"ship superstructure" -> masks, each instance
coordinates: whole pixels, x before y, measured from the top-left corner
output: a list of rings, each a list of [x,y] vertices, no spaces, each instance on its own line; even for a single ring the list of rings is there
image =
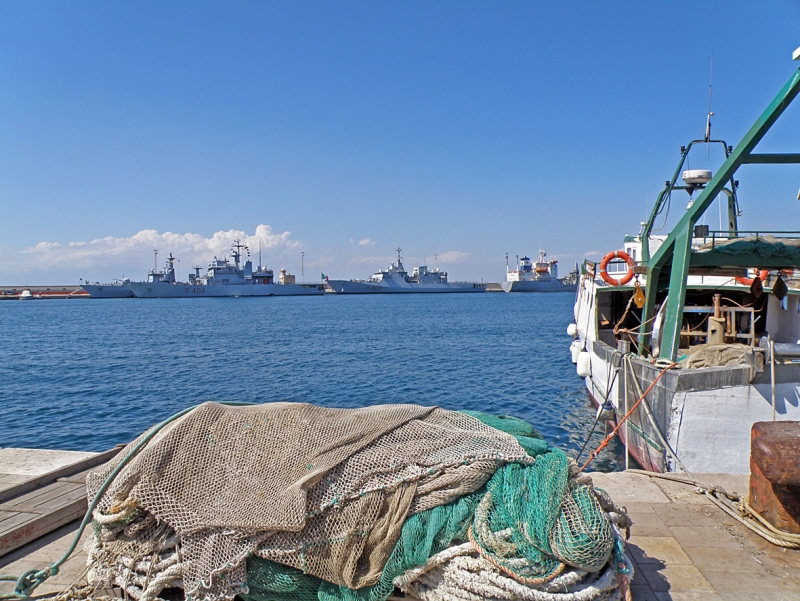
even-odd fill
[[[575,292],[577,288],[577,272],[570,274],[566,277],[559,279],[558,274],[558,260],[546,260],[547,252],[543,249],[539,249],[538,261],[533,263],[528,256],[517,257],[516,270],[509,269],[508,254],[506,254],[506,281],[500,284],[505,292]]]

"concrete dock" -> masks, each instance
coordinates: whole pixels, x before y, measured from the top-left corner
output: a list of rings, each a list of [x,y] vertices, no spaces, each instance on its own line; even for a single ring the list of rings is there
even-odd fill
[[[626,507],[633,522],[628,549],[636,570],[632,585],[633,599],[642,601],[665,600],[795,601],[800,598],[800,550],[790,550],[775,546],[731,518],[690,485],[628,472],[607,473],[591,473],[595,485],[607,491],[617,504]],[[697,481],[747,496],[749,475],[694,474]]]
[[[800,599],[800,550],[789,550],[774,546],[722,512],[704,496],[695,493],[692,486],[629,472],[591,473],[595,485],[607,491],[617,504],[626,508],[633,521],[628,549],[636,571],[631,587],[634,601],[694,600],[776,601]],[[92,460],[93,454],[75,454],[47,451],[0,449],[0,488],[19,485],[67,470],[81,461]],[[0,573],[18,575],[30,569],[42,569],[61,556],[71,543],[79,523],[74,520],[22,546],[0,555]],[[59,573],[48,580],[35,591],[36,596],[54,595],[83,578],[86,570],[86,557],[81,543],[75,553],[61,568]],[[700,482],[747,494],[748,476],[701,474],[694,477]],[[10,592],[12,583],[1,582],[0,594]],[[72,482],[74,476],[61,479]]]

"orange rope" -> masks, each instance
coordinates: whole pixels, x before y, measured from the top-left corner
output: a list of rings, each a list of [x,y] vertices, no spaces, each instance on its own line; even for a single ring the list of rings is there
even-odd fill
[[[664,374],[678,364],[674,361],[673,363],[664,368],[641,396],[623,418],[601,443],[596,450],[591,453],[586,463],[582,466],[580,471],[583,471],[598,455],[609,443],[613,437],[630,416],[633,412],[649,393]]]

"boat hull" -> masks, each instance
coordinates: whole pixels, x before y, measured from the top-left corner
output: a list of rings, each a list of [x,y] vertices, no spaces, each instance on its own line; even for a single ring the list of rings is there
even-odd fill
[[[96,284],[94,285],[84,284],[80,287],[87,292],[91,298],[129,298],[134,296],[130,288],[126,285],[113,285],[115,284],[103,285]]]
[[[337,294],[367,294],[390,293],[462,293],[485,292],[486,288],[486,283],[459,282],[438,284],[434,283],[419,284],[404,282],[400,283],[393,280],[385,282],[375,282],[344,280],[328,280],[327,285],[331,291]]]
[[[323,295],[325,291],[323,284],[222,284],[200,285],[161,283],[133,282],[128,285],[136,298],[185,298],[208,297],[244,297],[267,296],[302,296]]]
[[[630,454],[644,469],[658,472],[679,471],[680,467],[669,449],[670,446],[687,470],[698,473],[749,473],[751,429],[754,422],[773,420],[772,396],[769,367],[763,368],[746,364],[694,369],[681,368],[667,371],[647,396],[647,409],[642,402],[617,433]],[[581,351],[589,353],[590,373],[584,380],[587,391],[596,406],[609,401],[615,413],[614,424],[619,422],[662,371],[662,366],[631,356],[629,368],[619,349],[611,346],[614,330],[597,328],[598,318],[597,282],[591,276],[583,276],[574,312]],[[800,420],[800,363],[777,365],[775,395],[775,420]],[[786,314],[800,313],[798,300],[791,300]]]
[[[569,292],[574,293],[577,289],[577,284],[566,284],[557,278],[543,281],[524,281],[502,282],[501,286],[505,292]]]
[[[750,472],[750,445],[752,423],[773,420],[769,369],[756,373],[748,364],[713,368],[673,370],[665,374],[647,397],[651,417],[642,405],[633,411],[627,425],[620,428],[619,435],[631,454],[644,469],[658,472],[679,471],[679,466],[664,442],[670,446],[690,472],[746,474]],[[640,396],[639,389],[646,390],[663,368],[637,359],[632,360],[632,372],[620,366],[618,352],[605,344],[594,342],[591,351],[592,374],[585,379],[586,388],[595,404],[603,402],[607,394],[616,415],[615,422],[619,422]],[[798,393],[800,385],[800,364],[783,371],[775,389],[775,420],[800,420]],[[634,383],[634,376],[639,384],[638,389]]]

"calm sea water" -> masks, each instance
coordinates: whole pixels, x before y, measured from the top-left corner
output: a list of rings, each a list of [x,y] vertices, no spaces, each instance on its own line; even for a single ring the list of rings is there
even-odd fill
[[[530,421],[551,443],[575,455],[594,421],[590,401],[570,359],[566,327],[572,319],[573,294],[487,294],[338,296],[298,298],[145,299],[51,300],[0,303],[0,446],[100,451],[131,440],[143,430],[186,407],[209,400],[258,402],[297,401],[336,407],[356,407],[379,403],[414,403],[511,415]],[[621,462],[621,447],[616,441],[593,465],[596,470],[616,470]],[[593,435],[589,448],[595,448],[602,438],[602,431]]]

